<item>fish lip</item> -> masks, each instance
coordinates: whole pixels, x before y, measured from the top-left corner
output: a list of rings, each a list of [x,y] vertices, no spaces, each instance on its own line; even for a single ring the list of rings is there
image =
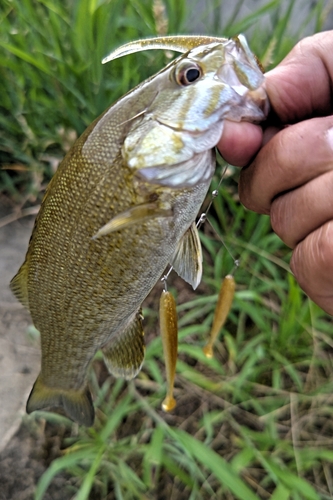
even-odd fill
[[[250,90],[244,96],[247,101],[249,101],[254,104],[259,111],[261,111],[262,115],[261,121],[262,120],[266,119],[270,110],[270,103],[265,88],[262,86],[258,87],[258,88]]]

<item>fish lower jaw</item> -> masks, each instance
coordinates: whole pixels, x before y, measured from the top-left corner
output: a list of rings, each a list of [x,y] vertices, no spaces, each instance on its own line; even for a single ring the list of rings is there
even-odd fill
[[[253,90],[249,90],[246,94],[246,99],[250,105],[251,104],[260,114],[261,111],[262,116],[254,119],[260,121],[261,121],[267,118],[270,108],[270,104],[265,90],[262,86]]]

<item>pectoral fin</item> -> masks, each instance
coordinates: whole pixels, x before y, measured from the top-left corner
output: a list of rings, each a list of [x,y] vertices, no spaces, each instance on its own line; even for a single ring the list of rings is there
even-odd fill
[[[12,279],[10,283],[10,288],[12,292],[19,302],[25,307],[29,310],[28,293],[28,289],[27,285],[28,279],[28,263],[26,260],[23,265],[22,265],[17,273]]]
[[[95,239],[109,234],[112,232],[120,230],[135,224],[141,223],[149,219],[157,217],[165,217],[173,215],[170,207],[166,205],[164,206],[157,202],[144,204],[135,206],[117,215],[113,218],[96,233],[92,238]]]
[[[142,317],[141,312],[138,312],[124,331],[119,334],[119,336],[108,343],[102,350],[107,368],[114,376],[129,380],[135,377],[141,369],[143,363],[145,351],[144,336],[142,325]]]
[[[201,280],[202,274],[202,253],[201,244],[198,231],[194,222],[193,222],[189,229],[188,229],[179,242],[170,264],[171,264],[179,276],[192,285],[193,289],[196,289]]]
[[[49,407],[62,407],[71,419],[81,425],[92,426],[94,421],[94,409],[90,392],[86,387],[79,391],[51,388],[45,385],[39,376],[36,381],[29,396],[26,409],[28,414],[29,413]]]

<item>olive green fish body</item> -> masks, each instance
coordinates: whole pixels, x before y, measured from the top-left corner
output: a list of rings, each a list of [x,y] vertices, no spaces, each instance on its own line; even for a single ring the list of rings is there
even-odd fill
[[[159,217],[94,240],[92,238],[105,221],[122,211],[123,201],[116,201],[113,195],[115,183],[127,201],[135,199],[134,193],[128,184],[117,175],[118,170],[103,182],[105,189],[92,191],[85,205],[80,208],[81,202],[71,214],[71,231],[67,225],[65,238],[61,234],[66,214],[57,212],[51,225],[50,215],[46,215],[48,224],[43,224],[43,207],[36,237],[31,242],[31,254],[29,259],[28,288],[34,296],[28,305],[36,327],[41,332],[43,357],[41,376],[46,385],[74,389],[80,389],[84,383],[87,366],[96,350],[108,342],[113,336],[122,331],[138,310],[141,304],[169,262],[176,247],[177,242],[192,222],[205,196],[208,186],[202,185],[187,190],[170,200],[173,212],[178,218],[176,225],[171,217]],[[96,223],[92,224],[91,217],[95,210],[101,210],[96,216]],[[56,240],[61,242],[57,252],[53,251]],[[72,197],[72,203],[76,204],[76,197]]]
[[[86,386],[87,368],[96,351],[102,347],[108,369],[117,376],[133,378],[143,363],[144,347],[140,305],[171,261],[179,274],[196,288],[201,279],[201,248],[194,221],[207,192],[215,167],[214,148],[221,134],[224,118],[261,121],[265,116],[261,88],[263,77],[259,69],[237,43],[223,40],[220,44],[216,42],[194,48],[116,102],[83,133],[62,162],[48,187],[37,218],[24,263],[10,285],[14,293],[29,310],[36,328],[40,331],[42,356],[41,371],[29,398],[27,412],[50,406],[62,406],[71,418],[86,425],[92,425],[94,414],[91,398]],[[233,68],[233,59],[241,61],[243,56],[250,70]]]

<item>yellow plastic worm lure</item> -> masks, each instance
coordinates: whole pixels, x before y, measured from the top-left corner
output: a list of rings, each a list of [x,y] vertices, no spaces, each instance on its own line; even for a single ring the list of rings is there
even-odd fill
[[[173,396],[173,392],[177,359],[178,345],[178,331],[176,305],[174,298],[170,292],[163,290],[160,300],[160,331],[162,340],[165,363],[167,386],[167,394],[162,404],[162,409],[167,412],[172,410],[176,407],[176,402]]]
[[[207,343],[203,349],[203,351],[207,358],[213,358],[213,346],[219,333],[225,322],[232,305],[235,289],[235,281],[233,275],[227,275],[224,279],[221,286],[216,306],[212,328],[210,332],[209,339]]]
[[[167,383],[167,393],[166,397],[162,403],[162,409],[167,412],[172,411],[176,405],[176,401],[173,395],[176,367],[178,347],[178,335],[177,316],[175,299],[170,292],[164,290],[160,298],[160,307],[159,311],[160,321],[160,332],[162,340]],[[213,358],[213,346],[221,329],[224,325],[231,308],[235,291],[235,280],[233,275],[227,275],[223,280],[219,293],[212,326],[207,344],[202,349],[207,358]]]

